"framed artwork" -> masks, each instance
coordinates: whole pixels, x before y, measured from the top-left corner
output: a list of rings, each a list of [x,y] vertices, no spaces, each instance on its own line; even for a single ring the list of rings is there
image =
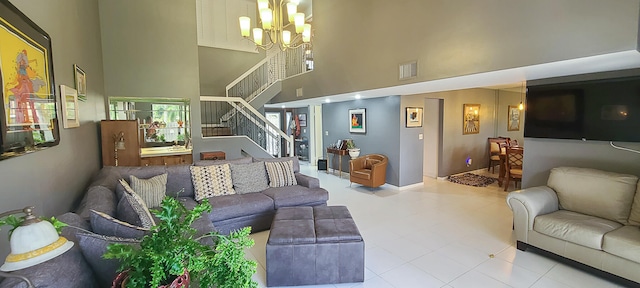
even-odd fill
[[[478,134],[480,130],[480,104],[463,104],[463,135],[470,134]]]
[[[520,111],[518,107],[519,106],[515,106],[509,105],[508,108],[507,131],[519,131],[520,129]]]
[[[74,128],[80,126],[79,120],[78,101],[78,95],[76,90],[70,87],[64,85],[60,85],[62,107],[62,111],[64,128]]]
[[[0,97],[2,101],[0,112],[0,160],[40,150],[44,148],[57,145],[59,141],[59,133],[56,96],[53,76],[51,40],[48,34],[22,13],[8,1],[0,1]]]
[[[417,107],[406,107],[406,128],[422,127],[423,112],[423,108]]]
[[[298,114],[298,116],[300,127],[307,127],[307,114],[303,114],[305,113],[301,114]]]
[[[85,102],[87,98],[87,96],[86,75],[83,69],[82,69],[78,66],[74,64],[75,85],[77,92],[78,96],[78,100]]]
[[[349,132],[352,133],[366,133],[366,109],[350,109],[349,112],[349,117],[350,125]]]

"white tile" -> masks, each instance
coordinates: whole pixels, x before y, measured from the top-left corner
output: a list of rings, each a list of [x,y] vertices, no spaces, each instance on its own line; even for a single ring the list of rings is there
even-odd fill
[[[387,240],[382,242],[378,242],[378,246],[388,251],[392,254],[399,257],[405,261],[410,261],[422,256],[432,251],[431,250],[405,237],[401,237],[394,240]]]
[[[530,288],[573,288],[570,286],[566,285],[554,280],[550,279],[546,277],[542,277]]]
[[[452,260],[438,252],[434,252],[423,256],[411,262],[415,266],[442,281],[448,283],[467,272],[471,269],[470,268]]]
[[[483,263],[475,270],[516,288],[527,288],[534,284],[541,276],[541,275],[522,268],[504,260],[495,258]]]
[[[410,264],[405,264],[382,274],[383,275],[379,276],[388,282],[392,285],[396,287],[411,288],[418,288],[441,287],[445,285],[445,283],[428,274],[414,266]]]
[[[376,274],[379,275],[401,265],[406,262],[399,257],[394,255],[382,248],[377,247],[375,248],[365,250],[365,267],[369,269]]]
[[[473,268],[486,261],[489,259],[489,255],[482,252],[474,248],[461,244],[457,243],[453,243],[446,246],[436,251],[461,264],[467,267]]]
[[[466,273],[460,277],[449,283],[449,285],[455,288],[467,288],[471,287],[476,288],[508,288],[512,286],[510,286],[483,274],[475,271],[471,271]]]
[[[559,263],[552,268],[545,276],[551,279],[569,286],[577,288],[598,288],[621,287],[604,279],[598,277],[587,273],[578,269]]]
[[[359,283],[353,286],[350,287],[354,288],[394,288],[394,286],[393,286],[384,280],[380,277],[376,276],[376,277],[369,279],[362,283]]]
[[[534,272],[541,275],[545,274],[555,266],[557,262],[553,260],[537,254],[531,251],[521,251],[514,247],[515,246],[510,246],[496,255],[496,258],[502,259],[508,261],[526,269]]]

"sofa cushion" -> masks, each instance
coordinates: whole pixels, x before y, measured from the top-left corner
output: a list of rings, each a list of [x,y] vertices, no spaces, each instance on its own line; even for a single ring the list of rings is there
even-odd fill
[[[66,252],[59,256],[47,261],[34,266],[19,270],[11,273],[27,277],[36,288],[53,287],[78,288],[85,288],[98,287],[96,282],[94,274],[84,257],[80,249],[77,245]],[[27,287],[25,282],[16,278],[6,278],[0,284],[0,288],[6,288]]]
[[[629,224],[634,225],[640,225],[640,183],[638,183],[632,206],[632,207],[629,218]]]
[[[552,237],[570,242],[594,249],[601,250],[603,239],[605,234],[621,227],[622,225],[616,222],[567,210],[558,210],[558,211],[538,216],[534,220],[534,225],[533,230]]]
[[[267,162],[265,163],[272,162],[283,162],[292,161],[294,174],[300,172],[300,168],[299,161],[297,157],[282,157],[280,158],[256,158],[252,160],[255,162]]]
[[[352,177],[369,180],[371,177],[371,170],[369,169],[359,169],[361,170],[356,170],[351,173],[351,177]]]
[[[165,167],[168,175],[166,186],[167,195],[174,197],[194,197],[194,189],[191,178],[190,165],[170,165]]]
[[[90,221],[93,232],[101,235],[128,238],[140,239],[150,230],[147,228],[139,227],[123,221],[121,221],[103,213],[91,209],[91,221]]]
[[[266,162],[265,165],[269,179],[269,187],[281,187],[288,186],[297,185],[297,181],[294,173],[293,166],[293,161],[289,160],[289,161]]]
[[[558,167],[551,170],[547,185],[557,192],[560,207],[563,209],[577,212],[627,224],[630,213],[633,200],[637,187],[638,177],[631,175],[621,174],[585,168],[565,167]]]
[[[236,194],[232,182],[230,166],[229,164],[221,164],[223,165],[201,166],[190,166],[191,176],[195,191],[195,199],[198,201],[211,197]]]
[[[244,157],[242,158],[233,159],[227,160],[201,160],[194,163],[195,166],[209,166],[213,165],[232,164],[248,164],[253,162],[253,158],[251,157]]]
[[[249,193],[247,194],[242,194],[219,196],[206,199],[212,205],[212,211],[209,216],[209,219],[213,222],[248,215],[257,214],[265,212],[270,212],[274,210],[274,203],[272,199],[262,193]]]
[[[321,202],[326,202],[328,199],[328,193],[326,190],[319,188],[312,189],[297,185],[295,186],[291,186],[272,188],[263,191],[263,194],[273,199],[276,210],[282,207],[302,206],[303,205]]]
[[[640,264],[640,229],[636,226],[631,226],[627,225],[605,234],[603,242],[603,250],[606,252]]]
[[[90,208],[98,211],[103,212],[111,216],[116,216],[116,211],[117,201],[116,196],[113,191],[106,187],[102,186],[93,186],[87,190],[86,194],[83,201],[83,205],[80,206],[78,210],[78,214],[88,222],[90,218]]]
[[[269,188],[267,174],[264,162],[254,162],[256,163],[244,164],[230,164],[232,180],[234,188],[238,194],[260,192]]]
[[[130,175],[130,187],[140,196],[147,206],[149,208],[154,208],[159,207],[162,201],[166,194],[167,188],[166,186],[167,182],[167,173],[166,173],[146,179],[140,179],[134,175]]]
[[[77,235],[78,239],[78,246],[80,247],[85,259],[93,270],[98,280],[101,287],[109,287],[111,283],[117,274],[117,271],[120,267],[120,261],[117,259],[105,259],[101,256],[107,251],[107,246],[112,243],[116,243],[133,245],[139,247],[140,240],[121,238],[116,237],[85,233],[80,233]],[[67,287],[65,286],[51,286],[54,287]]]
[[[148,208],[144,202],[126,182],[124,179],[119,179],[120,183],[124,187],[125,191],[123,199],[125,199],[130,207],[133,209],[139,218],[140,223],[139,227],[149,228],[156,225],[150,212]],[[137,223],[137,221],[130,222],[126,221],[132,224]]]

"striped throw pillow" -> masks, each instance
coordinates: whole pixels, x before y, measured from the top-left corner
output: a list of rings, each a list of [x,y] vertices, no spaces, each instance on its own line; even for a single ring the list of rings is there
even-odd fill
[[[265,162],[266,169],[269,179],[269,187],[280,187],[297,185],[297,180],[296,180],[293,168],[293,160],[288,161],[274,162]]]
[[[153,208],[160,207],[162,201],[166,194],[167,173],[163,173],[165,174],[158,175],[148,179],[140,179],[134,176],[135,175],[130,175],[130,179],[131,187],[142,199],[144,201],[148,208]]]
[[[147,206],[140,196],[134,191],[124,179],[119,179],[120,184],[124,187],[125,191],[124,195],[125,199],[129,202],[130,206],[133,208],[140,219],[141,226],[144,228],[150,228],[156,225],[154,220]]]
[[[195,200],[197,201],[216,196],[230,195],[237,194],[233,187],[230,164],[224,164],[222,165],[200,166],[190,166],[192,180],[195,192]]]
[[[92,231],[102,235],[119,237],[128,238],[141,239],[146,233],[150,231],[148,228],[144,228],[133,225],[124,221],[119,220],[112,217],[105,213],[90,209],[91,214],[90,223],[92,227]]]

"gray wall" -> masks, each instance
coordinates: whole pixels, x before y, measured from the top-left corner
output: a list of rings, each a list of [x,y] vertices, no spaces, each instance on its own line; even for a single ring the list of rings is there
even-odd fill
[[[550,169],[559,166],[572,166],[592,168],[621,173],[631,174],[640,176],[640,168],[638,164],[639,154],[618,150],[611,147],[608,142],[551,139],[525,138],[526,147],[524,157],[522,188],[546,184]],[[527,83],[533,86],[547,84],[622,77],[640,75],[640,69],[620,71],[605,73],[598,73],[538,80]],[[613,144],[637,150],[640,150],[640,143],[629,143],[617,142]]]
[[[209,150],[201,136],[200,101],[200,93],[195,1],[147,0],[128,1],[124,0],[100,0],[99,2],[105,77],[105,91],[107,96],[164,97],[187,98],[191,100],[191,119],[194,150]]]
[[[370,154],[382,154],[388,157],[389,161],[387,172],[386,182],[396,186],[400,186],[400,128],[400,96],[388,96],[374,99],[362,99],[337,103],[323,104],[322,109],[323,113],[322,117],[323,137],[325,156],[326,158],[326,146],[335,143],[339,139],[353,139],[357,147],[361,149],[361,155]],[[366,108],[366,134],[354,133],[349,133],[349,127],[350,121],[348,111],[350,109],[358,109],[361,108]],[[342,171],[348,171],[348,156],[344,156]],[[336,156],[336,163],[336,167],[338,162]],[[325,132],[328,131],[328,136]]]
[[[225,87],[265,57],[264,51],[260,50],[260,53],[254,53],[199,46],[198,52],[200,87],[200,95],[211,95],[222,96],[226,95]]]
[[[441,177],[487,167],[488,163],[488,143],[487,138],[494,137],[496,125],[494,115],[496,107],[496,94],[495,90],[485,89],[467,89],[462,90],[442,92],[423,94],[422,97],[444,99],[443,123],[442,160],[439,164],[438,176]],[[478,134],[462,135],[463,125],[463,104],[480,104],[480,130]],[[465,161],[467,157],[471,157],[473,161],[471,166],[467,167]]]
[[[60,128],[60,144],[42,151],[6,160],[0,161],[0,181],[3,193],[0,197],[0,211],[4,211],[22,208],[29,205],[35,206],[38,214],[45,216],[57,215],[74,208],[89,180],[100,169],[100,153],[96,121],[105,118],[103,71],[100,32],[98,17],[98,0],[65,0],[53,1],[45,0],[17,1],[13,0],[13,4],[50,35],[52,44],[55,90],[58,95],[60,83],[75,88],[73,64],[78,64],[87,74],[88,101],[79,103],[81,127],[70,129]],[[0,256],[5,257],[9,252],[6,234],[7,228],[3,227],[0,237]]]
[[[283,92],[273,102],[296,99],[295,88],[304,87],[304,98],[309,98],[392,86],[564,60],[622,51],[635,50],[638,46],[638,14],[640,3],[636,0],[614,1],[588,0],[490,1],[461,0],[457,1],[435,1],[413,0],[400,1],[366,0],[323,0],[313,2],[314,42],[314,52],[315,70],[311,73],[288,80],[283,87]],[[418,59],[418,75],[414,80],[398,81],[398,64]],[[379,19],[393,19],[393,21],[379,21]]]
[[[422,182],[423,176],[423,168],[424,140],[419,138],[420,133],[424,136],[424,120],[423,123],[423,127],[419,127],[406,128],[406,107],[424,107],[424,101],[423,97],[401,96],[400,115],[400,146],[400,174],[399,186],[405,186]]]

